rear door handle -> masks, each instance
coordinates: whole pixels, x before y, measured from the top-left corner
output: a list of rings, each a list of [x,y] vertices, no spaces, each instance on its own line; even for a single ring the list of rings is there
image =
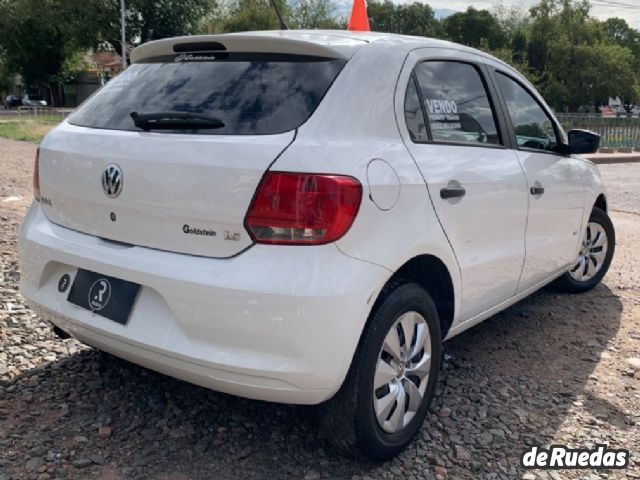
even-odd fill
[[[532,186],[531,188],[530,186],[530,191],[531,195],[541,195],[543,194],[545,190],[543,187],[539,186]]]
[[[456,187],[452,188],[442,188],[440,191],[440,197],[443,199],[447,199],[463,197],[466,193],[465,189],[461,187]]]

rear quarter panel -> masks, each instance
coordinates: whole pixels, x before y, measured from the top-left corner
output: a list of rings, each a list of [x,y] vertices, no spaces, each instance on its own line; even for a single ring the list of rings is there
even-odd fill
[[[459,271],[454,255],[434,212],[425,182],[399,134],[394,103],[400,72],[410,49],[401,44],[378,42],[359,50],[346,66],[314,114],[299,130],[295,141],[272,166],[273,170],[342,174],[356,177],[363,184],[363,199],[357,218],[348,233],[336,243],[338,247],[346,255],[382,266],[386,269],[387,274],[380,278],[370,298],[374,300],[388,279],[404,264],[415,256],[427,254],[436,256],[448,267],[454,285],[457,311],[460,289]],[[367,167],[373,161],[380,165],[379,160],[386,162],[388,175],[376,173]],[[396,200],[382,208],[374,200],[381,198]],[[403,99],[406,79],[400,81]]]

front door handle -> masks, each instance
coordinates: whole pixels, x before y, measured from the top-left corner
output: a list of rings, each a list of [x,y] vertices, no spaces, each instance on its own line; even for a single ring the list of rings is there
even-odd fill
[[[531,195],[541,195],[543,194],[545,190],[543,187],[539,186],[532,186],[531,188],[530,186],[530,191]]]
[[[442,188],[440,191],[440,197],[443,199],[459,198],[464,196],[466,194],[466,190],[461,187],[456,187],[452,188]]]

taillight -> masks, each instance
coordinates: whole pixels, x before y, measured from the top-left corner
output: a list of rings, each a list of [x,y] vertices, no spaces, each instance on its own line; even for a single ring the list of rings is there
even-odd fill
[[[40,201],[40,196],[39,161],[39,153],[40,151],[38,146],[36,153],[34,166],[33,177],[33,194],[36,201]]]
[[[245,225],[255,242],[268,244],[311,245],[325,244],[337,240],[347,232],[356,217],[362,197],[362,186],[355,178],[346,176],[279,172],[267,172],[260,183],[245,220]]]

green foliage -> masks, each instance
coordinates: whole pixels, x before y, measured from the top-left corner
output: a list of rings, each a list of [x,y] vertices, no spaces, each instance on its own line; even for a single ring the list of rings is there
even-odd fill
[[[81,32],[75,32],[67,22],[56,21],[52,12],[65,11],[68,7],[63,0],[15,0],[0,3],[0,44],[4,52],[6,67],[9,71],[21,73],[29,84],[38,84],[49,83],[53,77],[60,72],[66,59],[74,53],[84,39]]]
[[[494,16],[488,10],[477,10],[470,6],[465,12],[456,13],[445,18],[443,22],[443,26],[445,34],[450,40],[477,48],[480,47],[483,41],[493,50],[503,48],[507,45],[507,37],[502,27]]]
[[[238,0],[230,5],[228,15],[223,22],[223,32],[232,32],[258,30],[275,30],[280,29],[279,22],[276,13],[269,0]],[[290,9],[284,0],[276,0],[280,11],[286,24],[290,18]]]
[[[442,36],[442,31],[440,23],[435,19],[433,9],[427,4],[420,3],[402,4],[395,4],[388,0],[381,2],[377,0],[371,0],[368,4],[368,11],[371,29],[375,31],[399,33],[409,35],[413,35],[433,37]]]
[[[45,87],[57,96],[60,91],[56,85],[73,77],[83,66],[83,57],[87,50],[108,44],[120,49],[120,0],[0,0],[0,54],[3,58],[2,64],[7,72],[20,73],[29,87]],[[214,4],[214,0],[126,0],[127,38],[131,44],[158,38],[189,34],[196,30]]]
[[[638,59],[626,44],[633,36],[622,22],[599,22],[589,16],[589,4],[585,1],[575,4],[568,0],[542,0],[531,11],[532,22],[528,32],[528,62],[530,70],[537,75],[536,84],[549,103],[559,110],[577,111],[586,105],[596,106],[606,102],[610,96],[637,97],[635,86],[638,71],[636,66]]]
[[[509,39],[513,39],[517,34],[526,31],[529,27],[531,23],[531,18],[528,11],[520,7],[510,6],[505,6],[501,0],[498,0],[491,9],[491,13],[495,18],[505,34]]]
[[[0,55],[0,98],[2,98],[9,92],[11,85],[11,77],[10,72],[6,66],[5,60]]]
[[[331,0],[297,0],[291,7],[290,21],[289,28],[312,29],[332,29],[345,28],[333,15],[334,6]]]
[[[200,29],[203,23],[216,5],[215,0],[126,0],[126,36],[128,45],[134,45],[156,39],[192,34]],[[120,39],[120,0],[93,0],[100,3],[95,9],[92,21],[95,25],[96,31],[101,32],[101,38],[121,52]],[[81,0],[70,0],[74,2]]]
[[[40,116],[36,119],[32,118],[4,119],[0,120],[0,137],[35,143],[40,143],[43,138],[46,134],[50,130],[63,119],[59,116]]]
[[[640,32],[631,28],[624,19],[616,18],[609,18],[602,23],[602,28],[606,39],[611,42],[629,49],[632,53],[634,57],[634,69],[640,73]]]

